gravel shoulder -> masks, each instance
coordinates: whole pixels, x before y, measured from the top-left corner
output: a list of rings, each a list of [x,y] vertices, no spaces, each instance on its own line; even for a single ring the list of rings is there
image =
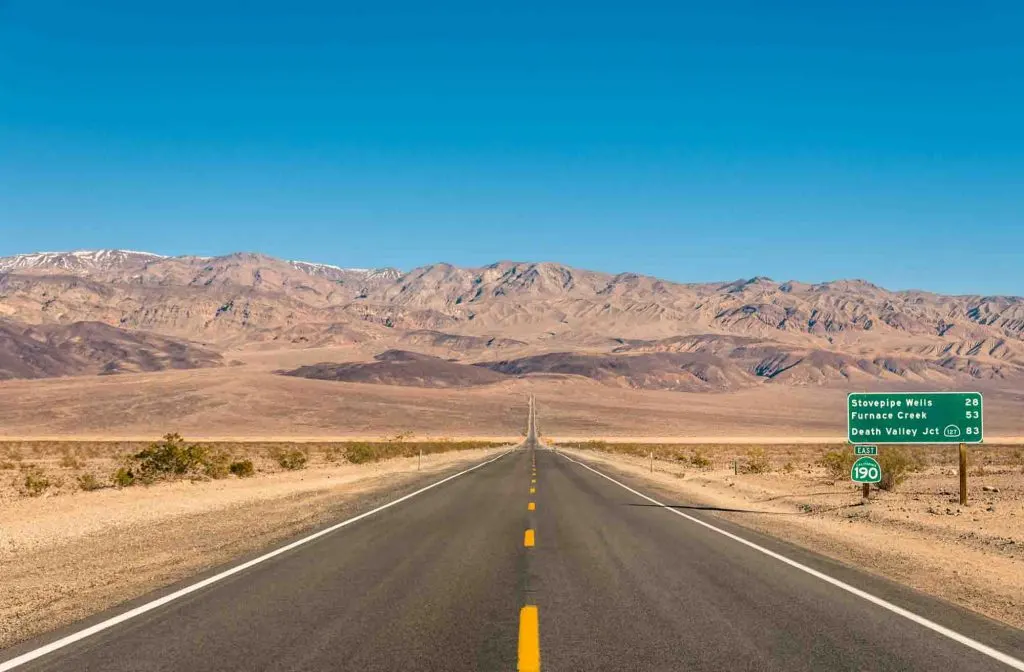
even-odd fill
[[[425,456],[418,471],[416,458],[398,458],[366,465],[319,466],[300,471],[268,474],[249,479],[164,483],[148,486],[8,501],[0,509],[0,566],[4,571],[0,589],[0,649],[62,626],[295,535],[370,508],[506,450],[493,447]]]
[[[862,504],[859,488],[848,482],[831,482],[810,465],[797,473],[735,474],[731,468],[701,470],[667,460],[655,460],[653,474],[647,458],[596,451],[558,448],[563,452],[613,474],[617,472],[649,484],[653,493],[707,509],[711,514],[799,545],[845,563],[897,581],[1019,628],[1024,626],[1024,478],[1018,468],[971,478],[971,502],[965,508],[957,505],[956,473],[944,467],[931,467],[892,492],[874,491],[868,504]]]

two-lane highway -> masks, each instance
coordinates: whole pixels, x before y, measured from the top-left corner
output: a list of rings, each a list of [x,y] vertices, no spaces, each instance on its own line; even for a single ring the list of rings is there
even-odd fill
[[[515,670],[959,670],[1024,669],[1024,633],[823,558],[690,511],[662,507],[634,483],[620,483],[567,456],[542,448],[536,441],[535,409],[531,400],[527,441],[514,451],[396,503],[182,595],[124,618],[122,609],[104,615],[108,627],[53,644],[56,637],[41,638],[0,656],[0,670]]]

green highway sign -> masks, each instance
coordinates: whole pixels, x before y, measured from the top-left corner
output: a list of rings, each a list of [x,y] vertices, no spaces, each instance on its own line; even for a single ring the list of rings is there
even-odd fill
[[[853,465],[851,469],[851,477],[854,482],[863,483],[877,483],[881,481],[882,472],[879,464],[874,457],[860,457]]]
[[[877,446],[873,445],[858,445],[854,447],[855,449],[855,455],[877,455]]]
[[[901,444],[920,443],[981,443],[983,436],[983,402],[981,393],[944,392],[938,393],[849,393],[847,406],[848,440],[854,444],[866,441]]]

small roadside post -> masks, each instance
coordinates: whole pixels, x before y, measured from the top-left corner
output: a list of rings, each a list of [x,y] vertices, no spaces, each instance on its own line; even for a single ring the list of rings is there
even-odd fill
[[[651,451],[650,454],[650,472],[653,473],[654,459],[653,451]]]
[[[422,448],[419,449],[418,458],[418,464],[417,471],[421,470],[422,456]]]

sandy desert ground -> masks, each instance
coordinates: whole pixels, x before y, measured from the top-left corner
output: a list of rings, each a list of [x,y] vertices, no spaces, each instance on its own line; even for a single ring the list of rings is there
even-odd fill
[[[148,440],[172,431],[193,438],[319,438],[378,437],[408,430],[422,437],[516,436],[525,429],[526,398],[535,393],[541,410],[539,427],[544,434],[562,437],[672,437],[676,440],[709,437],[761,440],[769,438],[839,440],[845,435],[845,390],[816,387],[765,386],[728,393],[692,393],[626,389],[577,378],[528,377],[505,383],[471,388],[435,389],[313,380],[275,375],[269,368],[242,366],[228,368],[0,382],[0,438],[56,438]],[[995,391],[985,394],[986,439],[1003,440],[1024,435],[1024,393]]]

